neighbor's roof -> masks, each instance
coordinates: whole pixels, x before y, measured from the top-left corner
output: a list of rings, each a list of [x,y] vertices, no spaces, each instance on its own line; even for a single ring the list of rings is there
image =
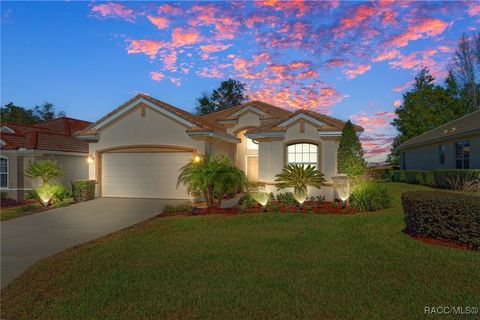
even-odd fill
[[[406,149],[413,147],[435,142],[439,142],[453,139],[457,137],[476,133],[480,134],[480,110],[478,110],[438,127],[406,141],[397,148],[402,149]]]
[[[30,125],[7,122],[1,122],[2,128],[7,127],[14,131],[10,133],[8,129],[2,130],[0,137],[5,144],[0,146],[2,150],[13,150],[21,148],[52,151],[73,152],[79,152],[88,153],[88,143],[80,140],[73,136],[73,132],[86,128],[91,122],[65,117],[61,117],[56,119],[41,122]]]
[[[197,116],[164,102],[151,97],[145,94],[139,94],[134,97],[100,119],[83,130],[75,134],[82,136],[95,135],[99,129],[94,129],[102,126],[103,122],[129,106],[139,99],[144,99],[153,104],[170,112],[176,116],[193,124],[194,126],[186,131],[193,132],[207,131],[229,136],[234,140],[236,137],[226,132],[227,127],[221,123],[221,121],[230,120],[236,120],[239,116],[238,112],[245,108],[251,107],[260,111],[263,115],[261,116],[262,120],[268,120],[268,122],[255,130],[259,132],[264,129],[267,130],[276,130],[275,124],[279,124],[299,113],[303,113],[326,124],[326,126],[319,127],[319,130],[330,131],[342,131],[345,122],[313,111],[305,110],[300,110],[296,112],[292,112],[283,108],[259,101],[251,101],[226,109],[203,116]],[[356,131],[363,131],[363,127],[355,126]]]

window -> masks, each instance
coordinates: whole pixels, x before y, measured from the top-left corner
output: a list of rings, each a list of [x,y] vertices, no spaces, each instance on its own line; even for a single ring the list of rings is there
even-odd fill
[[[469,141],[461,141],[463,142],[459,142],[455,143],[455,152],[456,168],[459,169],[469,169],[469,160],[470,150]]]
[[[8,159],[4,157],[1,157],[0,160],[0,187],[3,188],[8,188]]]
[[[246,138],[246,146],[247,150],[258,150],[258,144],[253,141],[252,139]]]
[[[287,164],[294,164],[312,165],[317,168],[318,160],[318,146],[314,144],[304,143],[300,143],[298,144],[292,144],[287,147]]]
[[[445,145],[441,144],[443,145],[439,145],[439,158],[440,164],[445,164]]]

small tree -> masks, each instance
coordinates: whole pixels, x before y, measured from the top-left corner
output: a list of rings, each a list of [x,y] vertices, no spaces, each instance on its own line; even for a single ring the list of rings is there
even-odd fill
[[[30,167],[26,169],[25,175],[30,178],[41,178],[42,182],[42,186],[44,185],[48,185],[50,181],[55,178],[63,176],[65,174],[62,168],[58,165],[56,161],[52,160],[41,160],[43,161],[38,161],[30,163]]]
[[[366,163],[363,157],[363,150],[361,144],[355,131],[353,125],[349,119],[346,123],[342,131],[342,135],[340,141],[338,152],[337,163],[338,173],[345,174],[351,178],[361,177],[365,172]]]
[[[312,186],[320,189],[323,182],[325,182],[324,175],[313,166],[309,165],[305,166],[297,164],[290,164],[282,169],[281,173],[276,175],[277,190],[282,190],[288,188],[293,188],[295,197],[297,201],[301,203],[305,200],[308,195],[308,186]]]
[[[207,202],[208,207],[220,206],[223,198],[225,194],[241,191],[245,188],[247,181],[244,172],[233,166],[228,158],[219,154],[205,155],[200,161],[192,161],[183,167],[177,181],[177,186],[181,184],[186,185],[189,193],[198,197],[203,196]]]

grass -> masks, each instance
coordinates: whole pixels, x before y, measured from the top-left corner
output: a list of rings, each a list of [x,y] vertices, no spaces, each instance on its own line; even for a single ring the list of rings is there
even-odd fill
[[[404,221],[399,198],[403,191],[429,188],[397,183],[386,183],[395,194],[394,207],[380,212],[350,215],[260,214],[251,215],[180,217],[156,218],[96,241],[66,251],[37,263],[2,291],[1,319],[156,319],[201,318],[228,319],[263,318],[368,319],[422,319],[425,306],[478,306],[480,299],[480,253],[431,245],[414,240],[403,233]]]
[[[33,204],[25,204],[12,207],[2,208],[0,210],[0,221],[3,221],[11,219],[16,218],[35,213],[39,212],[41,212],[36,210],[41,207],[41,205],[36,203],[31,203]]]

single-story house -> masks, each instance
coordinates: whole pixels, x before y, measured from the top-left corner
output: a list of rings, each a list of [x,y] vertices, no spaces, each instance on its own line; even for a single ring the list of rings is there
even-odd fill
[[[480,110],[479,110],[426,132],[405,142],[398,147],[400,151],[400,168],[404,170],[423,170],[446,169],[480,169]]]
[[[197,116],[144,94],[139,94],[85,129],[77,133],[77,137],[89,142],[90,178],[97,181],[97,195],[104,197],[124,197],[189,199],[186,189],[182,184],[177,189],[177,180],[180,169],[197,155],[221,153],[229,157],[234,165],[244,171],[249,180],[265,182],[269,191],[275,191],[274,181],[276,176],[286,164],[293,163],[312,164],[324,173],[327,181],[322,191],[325,197],[330,199],[334,196],[331,179],[337,172],[337,150],[344,122],[322,114],[306,110],[291,111],[259,101],[252,101],[224,110],[204,116]],[[354,126],[358,133],[362,132],[363,128]]]
[[[64,169],[65,175],[55,181],[69,187],[72,179],[88,179],[88,142],[76,138],[73,133],[84,129],[92,123],[86,121],[65,117],[61,117],[56,119],[37,123],[29,125],[6,122],[1,122],[0,139],[0,191],[8,193],[10,197],[20,200],[24,198],[24,194],[41,183],[40,179],[31,179],[25,176],[25,171],[31,162],[48,159],[55,160]]]

